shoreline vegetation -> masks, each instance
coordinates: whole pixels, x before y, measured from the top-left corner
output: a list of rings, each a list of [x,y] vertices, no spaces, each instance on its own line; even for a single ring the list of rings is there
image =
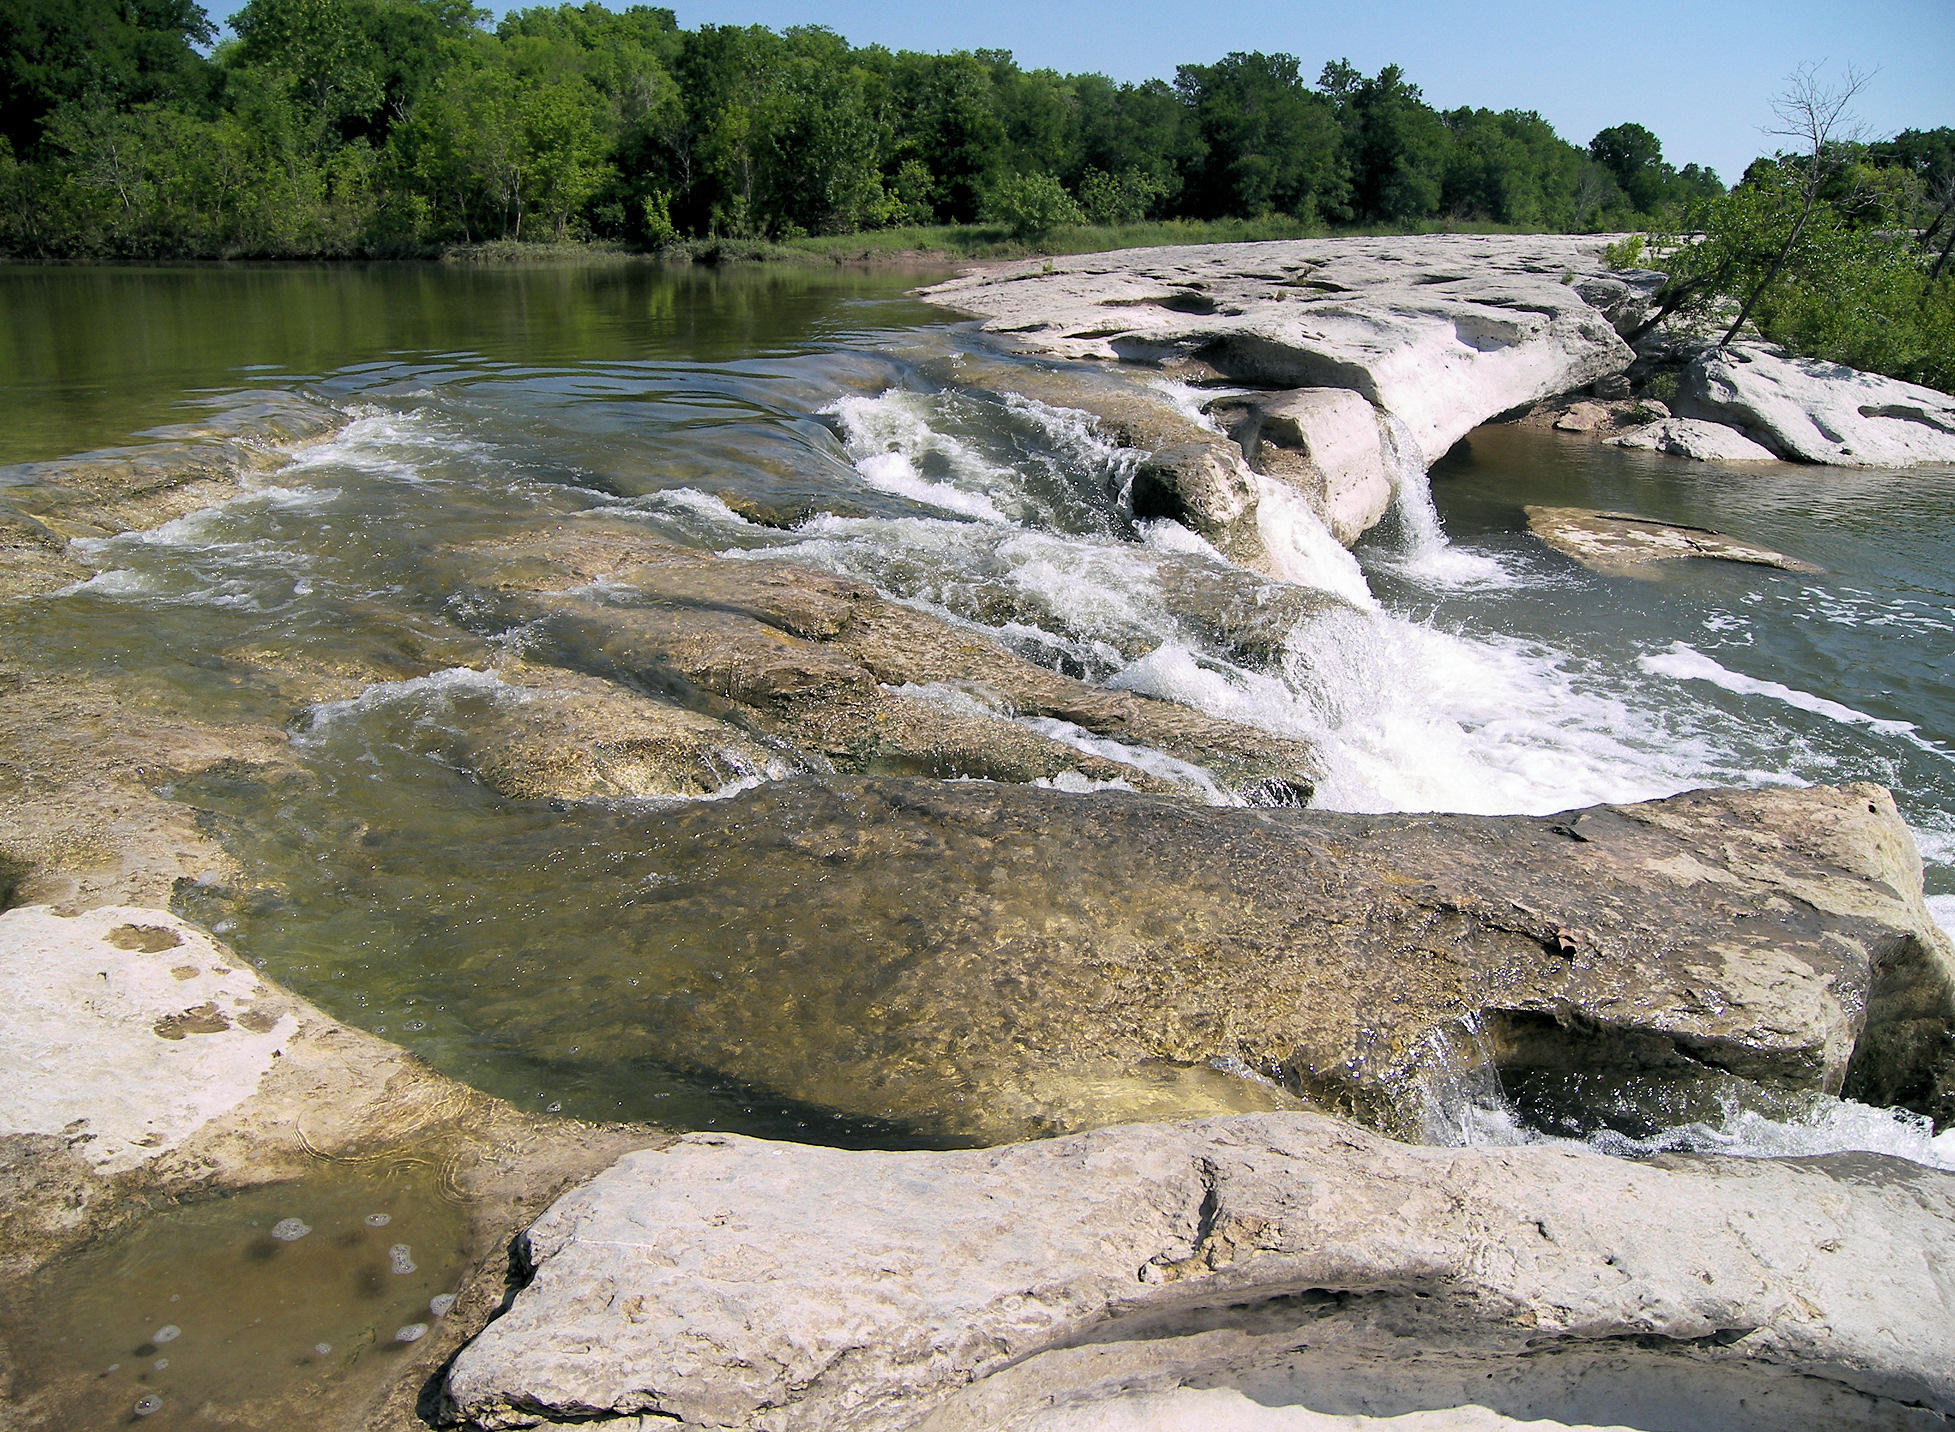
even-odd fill
[[[1241,51],[1137,84],[1021,66],[1002,49],[926,54],[855,45],[825,27],[680,26],[670,8],[564,4],[511,11],[496,22],[464,0],[247,0],[223,37],[194,0],[14,0],[0,50],[0,262],[443,259],[471,263],[654,256],[670,260],[951,265],[1158,245],[1445,232],[1623,234],[1613,261],[1668,273],[1659,319],[1729,344],[1743,327],[1792,351],[1947,390],[1955,378],[1955,129],[1911,130],[1871,143],[1858,138],[1848,106],[1866,79],[1851,72],[1831,86],[1807,66],[1776,99],[1778,152],[1755,161],[1733,188],[1699,164],[1673,165],[1649,128],[1627,121],[1572,144],[1532,110],[1435,109],[1397,65],[1368,76],[1340,59],[1311,78],[1296,55]]]
[[[928,225],[784,238],[707,236],[679,239],[652,249],[594,237],[544,241],[502,239],[447,245],[418,253],[379,255],[174,255],[103,258],[0,253],[0,265],[103,266],[210,265],[303,262],[338,263],[429,263],[474,266],[540,266],[614,262],[716,265],[725,263],[846,264],[931,268],[1147,248],[1312,239],[1333,239],[1445,234],[1545,234],[1553,230],[1480,221],[1447,221],[1413,225],[1323,226],[1276,216],[1259,219],[1188,220],[1175,219],[1108,225],[1067,225],[1035,239],[1020,238],[1002,224]]]
[[[1338,60],[1311,78],[1295,55],[1240,52],[1138,84],[1020,67],[1006,50],[925,54],[854,45],[824,27],[679,26],[671,9],[568,4],[512,11],[495,24],[463,0],[248,0],[224,37],[191,0],[120,6],[112,0],[12,0],[19,17],[0,45],[0,254],[62,259],[417,257],[489,243],[589,241],[648,251],[701,242],[802,248],[855,238],[872,254],[909,229],[1000,230],[1005,240],[959,235],[937,240],[955,252],[1048,244],[1066,231],[1168,224],[1166,242],[1203,241],[1211,224],[1243,239],[1483,224],[1519,231],[1602,232],[1647,226],[1668,210],[1725,190],[1710,170],[1667,163],[1652,132],[1628,122],[1574,145],[1531,110],[1434,109],[1396,65],[1369,76]]]

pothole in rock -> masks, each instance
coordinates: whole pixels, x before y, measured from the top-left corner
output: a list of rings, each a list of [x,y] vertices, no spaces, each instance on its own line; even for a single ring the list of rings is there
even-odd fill
[[[436,1168],[405,1156],[367,1164],[327,1164],[300,1182],[264,1187],[157,1211],[133,1228],[82,1249],[39,1272],[8,1310],[18,1374],[12,1393],[17,1427],[40,1430],[119,1426],[277,1428],[365,1423],[357,1411],[383,1395],[400,1374],[402,1357],[449,1308],[469,1252],[465,1208],[440,1190]]]

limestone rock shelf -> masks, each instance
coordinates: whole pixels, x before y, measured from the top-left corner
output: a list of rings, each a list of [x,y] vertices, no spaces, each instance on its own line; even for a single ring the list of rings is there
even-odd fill
[[[1955,1177],[1867,1154],[1792,1162],[1667,1158],[1639,1164],[1555,1149],[1412,1149],[1313,1114],[1279,1114],[1111,1129],[1045,1143],[954,1153],[850,1153],[703,1133],[624,1159],[539,1219],[521,1245],[529,1283],[448,1371],[449,1412],[477,1428],[629,1424],[796,1432],[973,1432],[1058,1426],[1110,1399],[1179,1388],[1236,1389],[1266,1406],[1390,1414],[1474,1404],[1519,1416],[1710,1432],[1938,1428],[1955,1405],[1955,1296],[1945,1272],[1955,1253]]]

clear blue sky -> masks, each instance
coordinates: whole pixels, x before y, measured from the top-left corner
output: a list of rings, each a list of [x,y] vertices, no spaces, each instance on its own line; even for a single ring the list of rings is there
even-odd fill
[[[1397,62],[1438,108],[1467,105],[1538,110],[1565,138],[1583,145],[1600,128],[1632,120],[1657,132],[1671,161],[1709,163],[1729,182],[1774,142],[1760,132],[1771,120],[1768,100],[1795,66],[1811,60],[1878,71],[1857,107],[1871,138],[1903,129],[1955,125],[1955,0],[1650,0],[1602,5],[1573,0],[1513,0],[1499,5],[1460,0],[1071,0],[1000,0],[949,4],[934,0],[676,0],[679,22],[688,29],[702,23],[823,24],[857,43],[927,51],[1008,48],[1026,68],[1102,72],[1122,81],[1172,76],[1177,63],[1209,62],[1234,49],[1297,54],[1311,79],[1327,60],[1346,57],[1367,73]],[[215,20],[238,8],[229,0],[208,5]]]

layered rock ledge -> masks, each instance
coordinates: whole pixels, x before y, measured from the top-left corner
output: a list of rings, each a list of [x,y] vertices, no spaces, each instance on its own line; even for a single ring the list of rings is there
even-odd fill
[[[1124,415],[1134,400],[1096,402],[1090,380],[1045,380],[1042,398],[1099,415],[1108,430],[1147,454],[1135,487],[1136,513],[1180,519],[1249,565],[1277,571],[1256,532],[1256,510],[1270,481],[1295,489],[1346,546],[1384,514],[1391,491],[1481,423],[1590,388],[1626,398],[1630,370],[1675,369],[1678,393],[1668,409],[1614,439],[1620,445],[1717,462],[1772,460],[1878,467],[1955,461],[1955,397],[1745,341],[1720,350],[1691,335],[1644,328],[1662,273],[1610,270],[1603,261],[1605,237],[1441,235],[1138,249],[1001,265],[922,290],[928,299],[982,319],[984,329],[1024,352],[1266,390],[1214,408],[1234,443],[1217,448],[1218,432],[1174,431],[1172,419],[1136,424]],[[1585,432],[1594,418],[1555,425]]]
[[[610,945],[559,962],[554,997],[482,991],[479,1019],[561,1069],[656,1059],[933,1141],[999,1142],[1123,1121],[1318,1105],[1417,1140],[1448,1104],[1444,1080],[1484,1065],[1544,1124],[1635,1134],[1718,1114],[1721,1100],[1788,1101],[1831,1093],[1955,1118],[1955,954],[1922,905],[1920,864],[1889,796],[1877,786],[1707,793],[1537,818],[1227,809],[1140,795],[1080,796],[990,783],[796,778],[662,816],[660,837],[675,854],[657,899]]]
[[[1955,1406],[1955,1177],[1868,1154],[1782,1162],[1665,1157],[1639,1164],[1557,1149],[1443,1149],[1397,1146],[1330,1119],[1298,1113],[1112,1129],[1039,1144],[958,1153],[851,1153],[702,1133],[623,1160],[540,1218],[521,1245],[529,1281],[508,1311],[459,1354],[445,1380],[451,1415],[481,1429],[618,1423],[776,1432],[1061,1428],[1097,1406],[1180,1388],[1238,1391],[1264,1407],[1389,1414],[1470,1405],[1533,1418],[1710,1432],[1939,1428]]]

